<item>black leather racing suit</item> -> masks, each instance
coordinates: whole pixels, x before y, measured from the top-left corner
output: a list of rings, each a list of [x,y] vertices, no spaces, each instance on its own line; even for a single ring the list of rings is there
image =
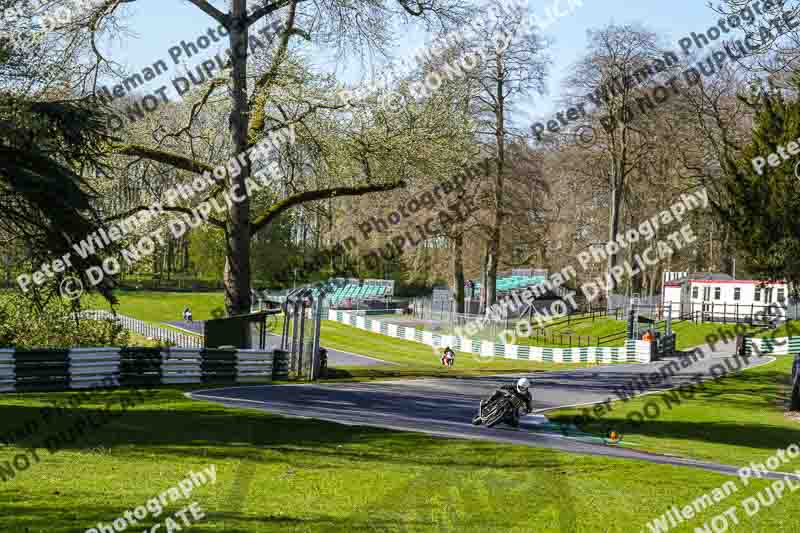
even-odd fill
[[[501,398],[503,396],[508,393],[512,394],[522,400],[529,413],[533,410],[532,397],[530,390],[520,394],[515,385],[504,385],[497,390],[489,400],[490,401]],[[519,409],[512,409],[502,421],[514,427],[519,427]]]

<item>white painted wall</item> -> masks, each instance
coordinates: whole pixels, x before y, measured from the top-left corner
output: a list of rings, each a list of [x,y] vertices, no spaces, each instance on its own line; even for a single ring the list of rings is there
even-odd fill
[[[680,287],[664,286],[664,303],[673,302],[673,317],[680,313],[688,313],[692,311],[704,311],[734,317],[738,313],[750,313],[752,307],[755,313],[772,304],[780,304],[784,305],[788,304],[789,289],[788,285],[782,282],[766,284],[762,286],[752,280],[689,280]],[[780,314],[786,313],[781,309]]]

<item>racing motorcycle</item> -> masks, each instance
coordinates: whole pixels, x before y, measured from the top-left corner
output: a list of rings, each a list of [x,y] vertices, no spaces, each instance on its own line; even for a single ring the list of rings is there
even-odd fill
[[[515,410],[519,409],[523,412],[527,412],[527,408],[523,400],[514,394],[503,390],[504,394],[499,397],[490,399],[485,401],[481,399],[479,410],[479,414],[472,421],[473,425],[479,425],[483,424],[490,428],[512,416]]]

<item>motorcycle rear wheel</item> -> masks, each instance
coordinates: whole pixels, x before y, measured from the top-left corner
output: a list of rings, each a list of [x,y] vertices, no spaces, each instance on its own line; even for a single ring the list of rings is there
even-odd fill
[[[491,407],[488,413],[484,416],[482,418],[487,427],[492,427],[501,422],[505,417],[509,409],[513,408],[510,401],[506,399],[501,399],[495,403],[495,405]]]

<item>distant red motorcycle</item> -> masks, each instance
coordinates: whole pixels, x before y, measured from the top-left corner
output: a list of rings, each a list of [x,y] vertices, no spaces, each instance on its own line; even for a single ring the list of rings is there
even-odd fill
[[[455,353],[448,347],[445,349],[441,358],[441,361],[443,365],[449,368],[453,367],[455,357]]]

